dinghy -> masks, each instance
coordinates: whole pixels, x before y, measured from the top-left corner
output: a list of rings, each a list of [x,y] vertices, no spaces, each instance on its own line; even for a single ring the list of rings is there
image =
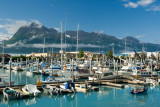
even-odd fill
[[[42,87],[45,93],[46,92],[50,94],[62,94],[61,90],[62,92],[62,89],[48,85],[44,85],[46,84],[42,85]]]
[[[13,89],[9,87],[7,87],[3,89],[3,93],[4,97],[8,99],[9,100],[21,98],[21,94]]]
[[[41,94],[41,93],[37,88],[37,86],[32,84],[27,84],[29,85],[25,85],[22,89],[23,92],[27,94],[30,94],[32,96],[37,96]]]

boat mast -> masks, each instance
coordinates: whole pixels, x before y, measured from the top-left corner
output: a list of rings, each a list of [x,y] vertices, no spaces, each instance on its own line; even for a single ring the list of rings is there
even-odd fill
[[[66,65],[67,60],[66,53],[66,47],[67,49],[66,42],[66,37],[67,25],[67,14],[66,12],[65,23],[65,67]]]
[[[67,15],[65,18],[65,53],[66,51],[66,36],[67,24]]]
[[[125,55],[126,53],[126,37],[125,39]]]
[[[78,23],[77,32],[77,43],[76,52],[77,50],[76,55],[76,63],[78,66],[78,37],[79,29],[79,25]]]
[[[45,38],[44,36],[44,40],[43,51],[43,57],[45,57],[44,53],[45,43]]]
[[[9,87],[11,87],[11,59],[9,62]]]
[[[113,48],[112,46],[113,54],[113,61],[114,59],[114,42],[113,44]]]
[[[3,52],[2,50],[3,58],[3,70],[4,68],[4,41],[3,44]]]
[[[127,62],[126,51],[126,37],[125,39],[125,56]]]
[[[62,63],[63,65],[62,60],[63,62],[62,58],[62,54],[63,56],[62,51],[62,35],[63,37],[62,30],[63,32],[62,24],[62,20],[61,22],[61,52],[60,50],[61,54],[61,71],[62,69]]]

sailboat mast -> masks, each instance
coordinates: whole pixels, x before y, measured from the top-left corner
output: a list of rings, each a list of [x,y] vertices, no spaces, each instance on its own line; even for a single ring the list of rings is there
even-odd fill
[[[66,51],[66,36],[67,24],[67,15],[65,18],[65,53]]]
[[[78,64],[78,37],[79,29],[79,25],[78,23],[77,32],[77,45],[76,52],[77,50],[76,55],[76,63],[78,66],[77,62]]]
[[[4,56],[5,58],[4,53],[4,41],[3,44],[3,69],[4,67]]]
[[[125,40],[125,58],[127,61],[126,52],[126,37]]]
[[[126,53],[126,37],[125,39],[125,55]]]
[[[62,35],[63,37],[62,30],[63,32],[62,24],[62,20],[61,22],[61,52],[60,50],[61,54],[61,71],[62,69],[62,63],[63,65],[62,60],[63,62],[62,58],[62,54],[63,56],[62,51]]]
[[[45,42],[45,38],[44,36],[44,40],[43,49],[43,58],[45,55],[44,54]]]

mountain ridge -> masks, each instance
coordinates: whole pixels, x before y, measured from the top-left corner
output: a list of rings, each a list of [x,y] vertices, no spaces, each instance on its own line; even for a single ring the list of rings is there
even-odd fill
[[[55,50],[56,52],[60,50],[61,37],[61,33],[56,30],[53,28],[48,28],[42,25],[34,23],[32,23],[28,26],[23,26],[20,28],[18,30],[13,36],[12,38],[5,42],[6,50],[8,52],[13,52],[11,53],[19,52],[30,53],[34,51],[39,52],[43,51],[37,51],[39,50],[43,47],[44,41],[44,37],[46,42],[45,43],[46,51],[51,50],[46,48],[54,48],[54,52]],[[122,52],[124,50],[125,44],[125,40],[126,42],[128,51],[132,51],[135,49],[139,51],[143,49],[142,48],[143,44],[137,39],[133,37],[129,36],[125,38],[121,39],[116,38],[115,36],[111,36],[106,34],[101,34],[94,32],[86,32],[82,30],[79,30],[79,49],[83,49],[85,51],[89,51],[96,52],[100,51],[101,52],[105,52],[109,49],[112,49],[114,43],[115,52],[118,53]],[[74,51],[76,50],[77,36],[77,31],[69,30],[67,31],[66,32],[67,36],[65,36],[65,32],[63,32],[63,47],[65,47],[64,42],[65,44],[65,37],[66,39],[67,47],[67,51]],[[154,51],[155,51],[155,46],[157,46],[156,44],[146,43],[147,47],[147,50]]]

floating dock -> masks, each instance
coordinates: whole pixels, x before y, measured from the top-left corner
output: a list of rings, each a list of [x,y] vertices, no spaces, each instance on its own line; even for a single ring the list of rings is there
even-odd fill
[[[77,81],[73,82],[76,84],[76,87],[79,92],[83,92],[88,91],[81,88],[80,89],[80,85],[84,84],[83,85],[87,83],[87,84],[91,84],[92,86],[93,89],[93,86],[98,85],[105,85],[115,87],[122,88],[125,86],[122,84],[118,84],[121,83],[126,83],[131,84],[144,85],[145,83],[146,82],[142,81],[141,82],[142,78],[139,78],[139,80],[135,80],[134,78],[134,80],[130,78],[126,78],[122,77],[121,78],[109,80],[102,80],[86,81]],[[21,91],[21,90],[24,85],[15,85],[10,87],[12,87],[12,88],[21,93],[24,97],[28,97],[28,95],[27,95]],[[48,83],[48,85],[52,85],[51,86],[59,88],[62,83],[58,82],[56,83]],[[2,94],[2,92],[5,87],[0,87],[0,94]],[[42,90],[42,87],[36,87],[40,90]],[[94,87],[94,91],[95,90],[97,89],[98,91],[98,87]]]
[[[101,82],[102,85],[106,85],[115,87],[124,88],[124,85],[123,84],[119,84],[107,82]]]

